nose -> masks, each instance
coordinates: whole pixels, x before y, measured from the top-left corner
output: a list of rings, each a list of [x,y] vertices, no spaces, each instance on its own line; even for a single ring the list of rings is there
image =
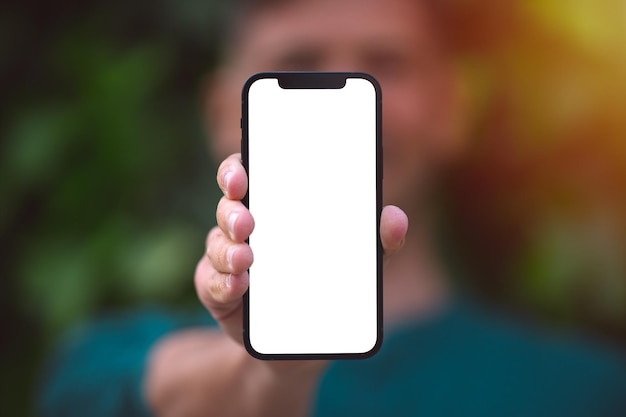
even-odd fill
[[[353,48],[338,48],[320,64],[320,71],[331,72],[363,72],[365,68],[356,55]]]

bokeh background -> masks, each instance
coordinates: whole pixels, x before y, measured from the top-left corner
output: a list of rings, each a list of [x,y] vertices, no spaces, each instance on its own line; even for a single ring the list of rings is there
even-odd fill
[[[204,76],[216,65],[228,2],[215,0],[63,1],[4,1],[0,6],[0,332],[0,415],[31,415],[38,369],[56,339],[75,324],[107,311],[153,304],[181,307],[196,306],[192,278],[196,261],[203,251],[205,234],[214,222],[213,212],[218,196],[214,185],[215,163],[210,159],[202,124],[201,93]],[[441,186],[442,236],[464,278],[458,284],[492,305],[513,314],[538,320],[555,331],[582,333],[625,353],[626,349],[626,3],[622,0],[536,0],[503,2],[495,0],[441,0],[442,14],[448,25],[469,101],[472,148]]]

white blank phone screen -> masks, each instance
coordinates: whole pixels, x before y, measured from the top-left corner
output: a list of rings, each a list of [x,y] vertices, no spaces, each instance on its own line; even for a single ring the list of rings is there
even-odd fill
[[[323,354],[366,353],[376,346],[378,332],[377,291],[377,254],[378,250],[376,168],[376,90],[370,81],[360,78],[348,78],[344,87],[337,89],[283,89],[275,78],[262,78],[250,85],[248,99],[248,144],[249,208],[255,220],[255,229],[248,240],[255,258],[250,270],[249,303],[249,338],[252,348],[262,354]]]

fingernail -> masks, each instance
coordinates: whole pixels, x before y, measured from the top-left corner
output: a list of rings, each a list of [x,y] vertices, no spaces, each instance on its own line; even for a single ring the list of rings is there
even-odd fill
[[[228,220],[228,227],[230,235],[233,240],[235,239],[234,232],[234,226],[239,214],[238,212],[234,212],[229,215]]]
[[[224,175],[223,179],[224,187],[224,188],[228,188],[229,183],[232,176],[232,172],[231,171],[227,171]]]
[[[227,261],[229,269],[231,269],[232,271],[233,266],[232,261],[233,253],[235,252],[236,248],[235,246],[232,246],[228,249],[227,254]]]
[[[231,286],[231,280],[232,274],[228,274],[225,279],[225,284],[226,288],[230,288]]]

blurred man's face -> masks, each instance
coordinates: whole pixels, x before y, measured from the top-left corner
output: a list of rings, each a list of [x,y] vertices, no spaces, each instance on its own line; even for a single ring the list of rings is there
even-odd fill
[[[239,150],[239,125],[241,88],[246,78],[254,72],[280,70],[342,71],[358,71],[371,73],[380,81],[383,96],[384,192],[384,204],[396,204],[408,211],[413,210],[430,178],[455,152],[460,142],[456,132],[457,106],[457,91],[452,69],[437,39],[426,12],[417,0],[312,0],[301,1],[267,10],[248,21],[229,63],[216,80],[210,102],[214,147],[218,158]],[[346,169],[349,169],[349,160],[357,155],[346,156]]]

